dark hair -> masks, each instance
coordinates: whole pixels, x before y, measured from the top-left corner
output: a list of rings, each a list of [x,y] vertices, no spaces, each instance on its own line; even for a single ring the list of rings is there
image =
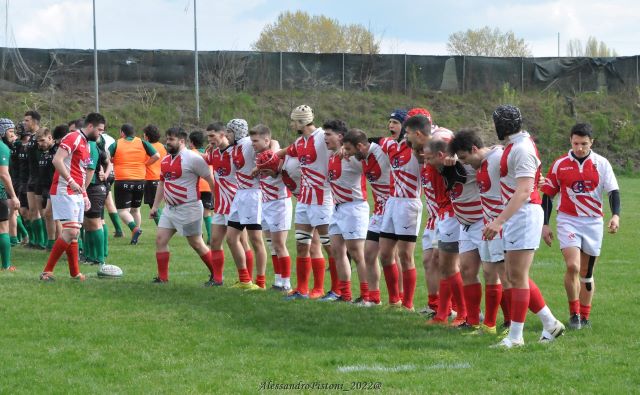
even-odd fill
[[[458,151],[471,152],[473,146],[479,148],[483,148],[484,146],[483,142],[478,133],[478,129],[462,129],[454,134],[454,138],[449,142],[449,147],[448,147],[450,155],[455,155]]]
[[[158,127],[152,124],[149,124],[143,128],[143,132],[147,139],[150,143],[155,143],[159,141],[160,137],[160,133]]]
[[[428,137],[431,133],[431,121],[426,116],[422,115],[416,115],[409,118],[405,121],[403,125],[405,129],[410,128]]]
[[[78,128],[82,128],[84,125],[84,120],[81,118],[78,119],[69,121],[68,123],[67,121],[67,126],[70,127],[71,125],[75,125],[77,129]]]
[[[133,125],[125,123],[121,126],[120,131],[127,137],[133,137],[135,134],[135,130],[133,126]]]
[[[571,129],[571,136],[576,135],[584,137],[588,137],[593,140],[593,133],[592,126],[588,123],[576,123]]]
[[[224,123],[217,121],[212,123],[207,126],[206,131],[215,131],[217,132],[226,130],[226,127]]]
[[[345,122],[341,120],[330,120],[323,123],[322,129],[330,129],[333,131],[342,135],[346,134],[348,130],[347,126]]]
[[[64,124],[60,124],[53,129],[52,135],[55,140],[60,140],[66,135],[69,133],[69,126]]]
[[[179,127],[170,127],[166,132],[166,137],[175,137],[179,139],[183,139],[186,140],[188,139],[188,135],[186,131],[183,128]]]
[[[359,129],[352,128],[344,135],[343,139],[343,143],[351,143],[354,147],[358,144],[365,144],[368,142],[368,138],[365,132]]]
[[[25,112],[24,116],[30,116],[32,119],[38,121],[36,122],[40,122],[41,118],[41,116],[38,111],[32,110],[30,110]]]
[[[269,139],[271,136],[271,131],[269,127],[267,126],[262,124],[258,124],[249,130],[249,135],[252,136],[268,137]]]
[[[432,153],[441,152],[447,152],[448,143],[447,141],[438,139],[439,140],[431,140],[429,143],[429,148]]]
[[[99,113],[90,113],[85,117],[84,122],[84,124],[79,126],[76,124],[76,128],[80,128],[89,124],[94,125],[92,126],[96,127],[101,124],[106,124],[106,121],[104,116]]]
[[[204,142],[204,135],[202,131],[193,131],[188,136],[189,140],[194,147],[194,148],[199,149],[203,146]]]

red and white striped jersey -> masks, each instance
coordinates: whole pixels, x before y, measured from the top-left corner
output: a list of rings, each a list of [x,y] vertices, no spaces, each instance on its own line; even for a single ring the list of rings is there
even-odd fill
[[[506,205],[515,192],[517,185],[517,178],[533,178],[533,187],[527,202],[534,204],[541,204],[542,202],[537,187],[540,178],[541,168],[541,163],[536,145],[527,131],[521,131],[521,132],[508,136],[509,142],[505,147],[501,160],[500,167],[502,201]]]
[[[283,179],[282,172],[274,177],[268,176],[261,176],[259,181],[262,194],[262,201],[265,202],[273,201],[287,198],[291,197],[291,193],[287,187]]]
[[[476,178],[481,200],[484,219],[485,224],[493,221],[504,209],[504,204],[502,200],[500,182],[500,162],[504,151],[504,147],[498,145],[491,148],[482,162],[480,167],[477,171]]]
[[[375,143],[371,143],[369,149],[367,157],[362,161],[363,171],[366,178],[369,182],[374,200],[374,205],[373,214],[381,216],[384,212],[384,208],[390,194],[390,164],[388,156],[384,153],[381,146]]]
[[[199,177],[205,178],[210,176],[210,169],[202,156],[187,149],[182,149],[176,156],[168,155],[163,158],[161,164],[160,180],[164,182],[164,198],[168,205],[176,205],[194,202],[200,199],[200,193],[198,185]]]
[[[229,215],[231,204],[238,188],[236,181],[235,171],[232,165],[232,147],[228,146],[225,150],[221,151],[217,148],[209,152],[206,157],[206,162],[212,169],[215,182],[213,194],[214,200],[214,213],[218,214]]]
[[[608,193],[619,188],[618,183],[611,166],[607,159],[591,151],[587,158],[581,163],[572,156],[571,152],[557,159],[552,165],[546,177],[542,192],[552,197],[560,193],[558,211],[571,216],[588,217],[603,217],[603,192]]]
[[[256,155],[249,137],[245,137],[237,141],[238,142],[233,146],[232,155],[232,162],[234,167],[237,183],[239,189],[251,189],[260,188],[259,178],[252,176],[252,172],[256,165],[255,159]]]
[[[286,154],[284,162],[282,166],[281,173],[282,179],[288,190],[298,199],[300,191],[301,173],[300,164],[296,156]],[[297,155],[294,151],[293,153]]]
[[[441,171],[447,188],[447,192],[452,204],[453,209],[457,219],[463,225],[471,225],[483,219],[483,215],[478,186],[476,182],[476,172],[471,166],[456,162],[455,166],[445,166]]]
[[[366,190],[366,180],[363,171],[363,164],[354,157],[350,157],[349,159],[343,158],[334,153],[329,159],[328,170],[329,181],[332,193],[334,204],[339,204],[349,202],[365,200],[367,195]]]
[[[401,198],[419,198],[421,191],[421,184],[420,180],[421,170],[421,166],[413,153],[412,149],[405,140],[398,143],[396,140],[388,139],[383,143],[382,148],[389,158],[391,169],[391,196]]]
[[[64,160],[64,164],[71,177],[79,186],[83,186],[85,182],[86,168],[91,165],[91,161],[89,145],[86,137],[82,131],[74,131],[66,135],[61,141],[59,145],[59,149],[63,149],[67,151],[69,155]],[[60,176],[59,172],[55,170],[50,191],[50,195],[69,195],[78,194],[69,187],[67,180]]]
[[[442,176],[435,167],[429,164],[425,164],[422,168],[421,177],[422,185],[426,203],[428,215],[426,227],[431,230],[435,229],[438,218],[443,219],[446,217],[454,215],[452,204],[446,190],[446,185]]]
[[[330,155],[325,142],[324,132],[321,128],[317,128],[309,137],[300,137],[289,147],[288,152],[294,150],[300,163],[301,173],[300,193],[298,199],[300,203],[319,205],[328,205],[332,204],[332,198],[327,175],[329,156]]]

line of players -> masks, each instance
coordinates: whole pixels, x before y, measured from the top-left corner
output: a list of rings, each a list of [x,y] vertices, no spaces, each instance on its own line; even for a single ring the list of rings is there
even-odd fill
[[[350,260],[355,261],[360,281],[360,296],[355,302],[363,306],[380,306],[378,255],[382,265],[389,295],[389,306],[412,310],[417,273],[412,259],[422,211],[420,193],[424,189],[429,218],[422,240],[429,301],[423,312],[431,317],[429,324],[446,324],[451,313],[458,313],[450,325],[475,328],[473,333],[496,333],[496,318],[499,305],[512,329],[499,345],[509,347],[522,344],[522,328],[528,307],[542,319],[544,329],[540,341],[551,341],[564,332],[564,327],[551,313],[535,284],[528,277],[528,269],[539,243],[542,220],[548,223],[552,195],[562,190],[555,163],[545,184],[545,215],[540,215],[542,202],[535,186],[540,177],[540,162],[529,134],[520,130],[521,118],[518,109],[504,105],[493,114],[499,137],[510,137],[507,147],[485,148],[475,130],[464,130],[455,134],[432,125],[430,114],[425,109],[395,110],[389,120],[390,137],[370,138],[361,130],[348,130],[343,121],[331,120],[318,129],[313,123],[313,111],[307,106],[298,106],[291,114],[292,126],[300,136],[293,145],[281,150],[264,124],[249,129],[245,120],[235,119],[226,124],[211,124],[206,130],[211,149],[200,155],[183,153],[187,136],[183,130],[170,129],[167,134],[167,155],[161,161],[158,188],[150,214],[159,219],[157,241],[158,282],[168,282],[168,240],[177,232],[186,237],[212,273],[207,285],[221,286],[224,257],[221,245],[225,235],[238,270],[239,281],[233,286],[250,290],[265,290],[266,252],[261,238],[264,230],[276,273],[275,289],[290,291],[291,260],[285,244],[292,217],[291,193],[298,199],[295,216],[297,250],[296,263],[297,287],[286,296],[287,300],[315,298],[325,301],[351,301]],[[603,182],[588,180],[577,193],[590,192],[588,207],[601,206],[581,217],[600,218],[600,240],[592,234],[571,237],[571,242],[560,240],[569,270],[566,281],[574,329],[588,322],[588,311],[593,289],[592,273],[602,236],[601,191],[617,192],[617,184],[606,160],[593,153],[589,172],[605,170]],[[211,251],[201,238],[202,208],[195,184],[204,181],[214,193]],[[581,280],[589,296],[580,291],[581,316],[575,326],[575,278],[575,254],[571,247],[588,256]],[[325,263],[320,246],[328,250],[332,289],[324,295]],[[481,287],[478,276],[481,263],[485,280],[485,317],[480,324]],[[611,200],[614,216],[608,228],[618,231],[619,195]],[[376,203],[370,221],[365,179],[370,183]],[[244,235],[247,234],[256,255],[256,284],[252,283],[253,256]],[[591,131],[583,127],[572,135],[591,141]],[[147,149],[147,166],[161,155]],[[581,165],[591,153],[583,141]],[[193,176],[184,182],[186,162]],[[162,216],[157,215],[163,199],[167,208]],[[314,274],[314,287],[309,291],[310,272]],[[553,236],[545,225],[545,242]],[[585,249],[576,239],[590,242]],[[401,276],[396,261],[402,268]]]

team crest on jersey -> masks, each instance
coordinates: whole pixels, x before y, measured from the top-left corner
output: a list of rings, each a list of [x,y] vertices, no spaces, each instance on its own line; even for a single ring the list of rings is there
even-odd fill
[[[241,169],[244,166],[245,162],[244,156],[242,151],[242,147],[238,146],[235,146],[232,154],[232,158],[234,165],[237,169]]]
[[[382,175],[382,171],[378,163],[374,158],[371,162],[367,161],[365,161],[365,176],[369,182],[374,182],[378,180],[381,176]]]
[[[341,175],[342,166],[341,165],[341,158],[337,157],[333,157],[330,159],[329,166],[329,170],[328,172],[329,180],[332,181],[339,179]]]
[[[453,186],[449,192],[449,195],[451,200],[455,200],[459,198],[462,194],[463,190],[463,184],[456,182]]]
[[[314,137],[312,135],[306,142],[302,139],[300,139],[296,148],[298,155],[299,162],[303,165],[309,165],[315,162],[317,158],[317,153],[315,149]]]
[[[483,180],[477,179],[477,183],[480,193],[487,193],[489,190],[491,186],[490,184],[490,180],[489,182]]]
[[[576,181],[572,184],[571,188],[574,193],[586,193],[590,192],[594,190],[593,185],[593,183],[589,180],[578,180],[580,181]]]

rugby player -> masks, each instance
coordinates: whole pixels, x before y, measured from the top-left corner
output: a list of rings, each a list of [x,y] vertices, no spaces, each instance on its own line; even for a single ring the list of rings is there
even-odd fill
[[[144,204],[146,204],[150,207],[152,207],[155,199],[155,196],[160,177],[160,167],[161,159],[167,155],[167,152],[163,144],[159,141],[160,137],[160,133],[157,126],[150,124],[143,128],[144,140],[148,142],[159,154],[160,160],[154,162],[145,166]],[[162,208],[159,208],[157,214],[154,218],[154,221],[157,225],[162,212]]]
[[[15,126],[12,121],[6,118],[0,118],[0,251],[1,265],[0,270],[5,271],[15,271],[16,267],[11,264],[11,242],[9,232],[9,219],[11,210],[18,210],[20,206],[20,202],[14,190],[9,169],[11,152],[7,143],[12,144],[15,139]]]
[[[205,242],[209,245],[211,237],[211,211],[213,208],[213,195],[208,185],[204,179],[200,179],[199,184],[199,189],[202,203],[204,208],[203,215],[203,220],[207,236]],[[205,137],[203,131],[194,131],[189,134],[189,149],[202,155],[205,153],[204,141]]]

